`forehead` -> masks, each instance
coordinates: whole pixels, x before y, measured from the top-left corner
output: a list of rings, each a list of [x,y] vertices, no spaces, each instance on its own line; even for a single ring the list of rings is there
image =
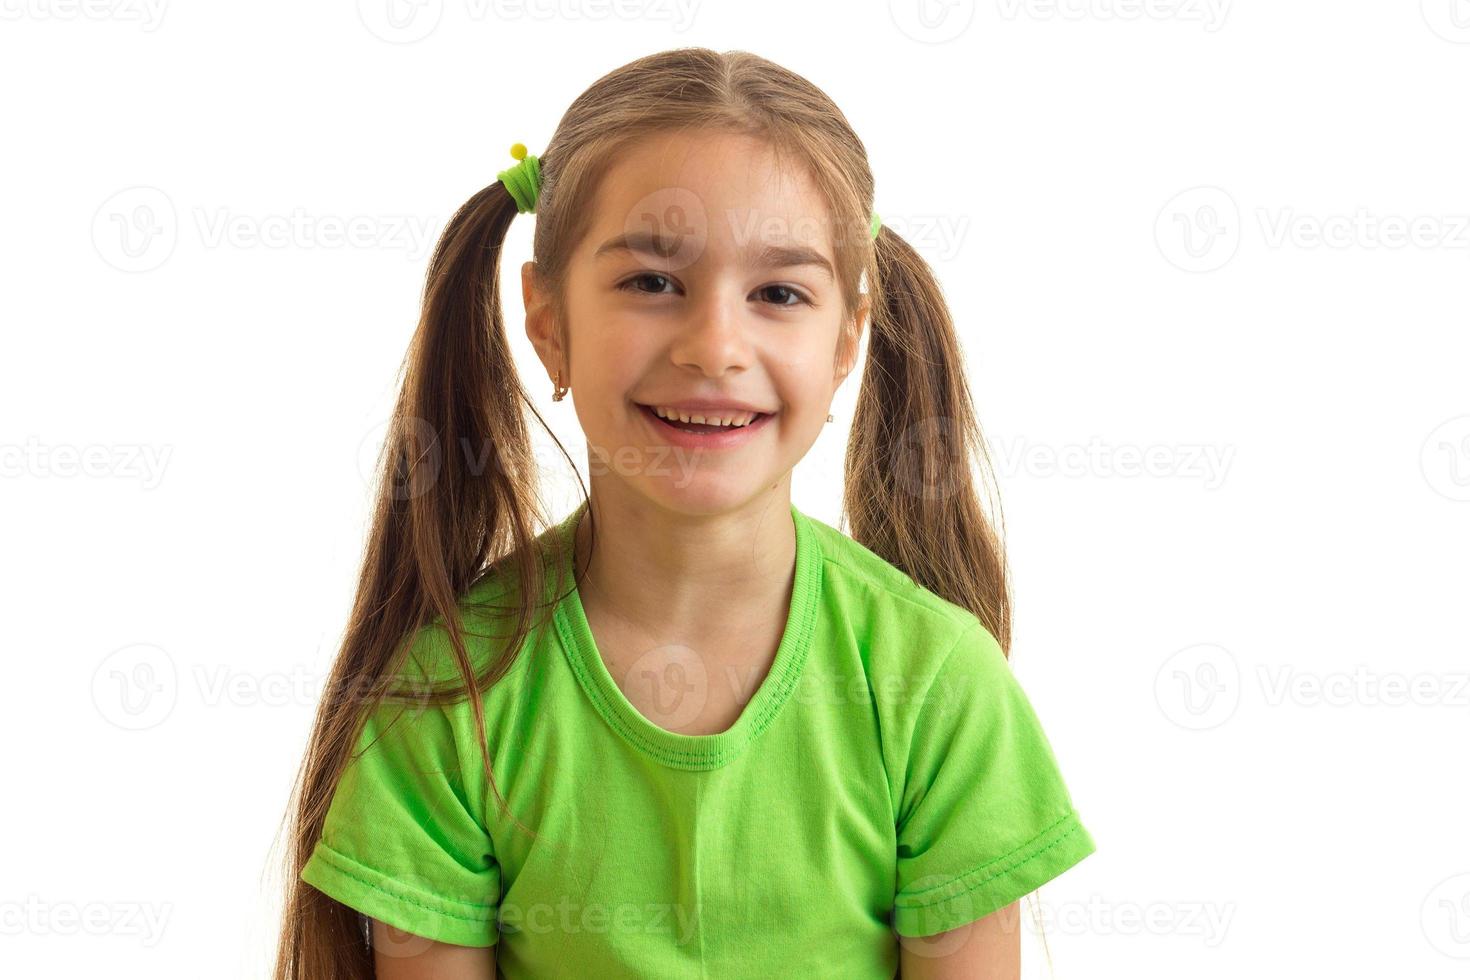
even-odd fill
[[[748,252],[753,244],[805,245],[831,257],[830,212],[826,201],[799,159],[781,159],[768,143],[742,134],[700,130],[650,135],[624,147],[602,179],[596,195],[591,230],[583,244],[590,249],[615,236],[641,232],[698,238],[702,249],[727,254]]]

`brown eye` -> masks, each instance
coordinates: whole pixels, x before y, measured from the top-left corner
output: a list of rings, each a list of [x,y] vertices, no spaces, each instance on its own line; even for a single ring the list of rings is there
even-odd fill
[[[761,288],[760,292],[764,293],[769,297],[773,295],[777,296],[773,301],[773,305],[782,306],[792,306],[804,304],[810,305],[810,300],[802,293],[790,287],[782,285],[772,285]]]
[[[654,273],[642,273],[632,277],[620,284],[619,289],[627,291],[655,295],[663,294],[664,290],[659,288],[651,289],[639,289],[636,284],[652,281],[656,283],[668,283],[672,281],[668,277]]]

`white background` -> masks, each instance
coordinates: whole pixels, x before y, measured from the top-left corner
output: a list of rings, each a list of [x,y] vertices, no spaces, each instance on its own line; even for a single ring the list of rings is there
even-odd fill
[[[367,482],[435,234],[456,207],[508,165],[511,142],[542,148],[567,103],[602,73],[652,50],[685,45],[751,49],[804,74],[836,99],[870,150],[880,214],[932,261],[949,295],[1000,478],[1018,602],[1014,658],[1099,851],[1040,891],[1055,977],[1464,977],[1470,964],[1468,547],[1470,543],[1470,195],[1467,190],[1470,5],[1463,0],[1228,3],[1223,0],[954,0],[836,5],[635,0],[623,6],[428,0],[391,22],[383,0],[338,3],[0,0],[3,134],[0,579],[9,672],[1,721],[8,783],[0,844],[0,970],[9,976],[262,977],[277,933],[272,847],[321,679],[348,614],[369,502]],[[856,371],[797,481],[797,506],[834,524]],[[554,405],[511,308],[526,377],[564,442],[582,445],[569,401]],[[530,216],[513,225],[508,274],[529,254]],[[1049,977],[1039,938],[1027,931],[1026,977]]]

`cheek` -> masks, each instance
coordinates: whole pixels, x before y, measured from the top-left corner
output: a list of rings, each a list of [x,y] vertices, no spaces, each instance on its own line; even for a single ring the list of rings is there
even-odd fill
[[[824,417],[834,375],[834,352],[830,345],[818,342],[783,346],[767,362],[782,400],[792,404],[793,409],[812,411],[820,410]]]
[[[624,315],[589,309],[574,321],[570,333],[571,360],[574,386],[584,400],[606,407],[609,400],[627,400],[636,386],[639,374],[649,362],[651,354],[643,338],[648,333]]]

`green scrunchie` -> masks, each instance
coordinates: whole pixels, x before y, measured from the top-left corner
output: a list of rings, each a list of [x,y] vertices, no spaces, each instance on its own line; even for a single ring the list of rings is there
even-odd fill
[[[506,188],[517,204],[518,213],[535,212],[540,189],[540,170],[538,157],[528,154],[525,145],[517,142],[510,149],[511,156],[518,161],[516,165],[497,174],[497,178]],[[881,225],[880,215],[876,211],[871,214],[869,229],[870,239],[876,239]]]
[[[514,166],[497,174],[497,178],[506,188],[516,202],[518,213],[535,212],[540,186],[540,170],[538,157],[527,154],[526,146],[517,142],[510,148],[511,155],[519,162]]]

